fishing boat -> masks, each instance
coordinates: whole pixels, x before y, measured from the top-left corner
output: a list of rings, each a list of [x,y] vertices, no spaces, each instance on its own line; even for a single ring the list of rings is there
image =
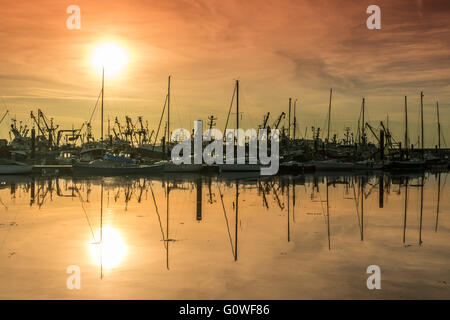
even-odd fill
[[[316,171],[350,171],[354,169],[354,164],[350,162],[343,162],[335,160],[324,160],[320,161],[312,161],[307,164],[312,165],[314,165]]]
[[[157,167],[161,168],[161,171],[165,173],[189,173],[198,172],[202,171],[204,165],[200,164],[176,164],[171,161],[165,160],[162,161],[159,161],[153,164],[153,167]]]
[[[354,164],[354,170],[379,170],[383,169],[384,165],[381,163],[377,162],[373,160],[362,160],[364,161],[359,161]]]
[[[21,174],[28,174],[32,172],[32,166],[27,164],[11,160],[4,159],[0,159],[0,175]]]
[[[411,171],[418,170],[424,170],[425,168],[425,161],[418,159],[409,159],[411,160],[395,161],[390,161],[386,163],[384,168],[395,171],[398,170],[413,170]]]
[[[306,164],[301,162],[293,161],[286,161],[288,162],[284,162],[279,165],[279,173],[284,174],[300,174],[304,173],[313,172],[315,171],[315,166],[312,164]]]

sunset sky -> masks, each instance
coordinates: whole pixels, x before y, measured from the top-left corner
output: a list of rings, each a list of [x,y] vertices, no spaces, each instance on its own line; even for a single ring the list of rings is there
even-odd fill
[[[235,79],[241,80],[242,127],[255,127],[262,122],[264,113],[271,112],[270,124],[284,110],[287,114],[289,97],[300,99],[297,108],[300,136],[304,135],[306,126],[310,137],[312,125],[325,128],[328,107],[329,89],[333,87],[332,131],[342,136],[345,125],[356,129],[363,95],[367,101],[367,119],[375,126],[389,114],[390,122],[397,139],[403,140],[403,97],[408,94],[411,143],[417,142],[420,90],[425,94],[426,145],[433,146],[437,143],[436,114],[436,98],[441,108],[441,120],[445,138],[450,144],[450,6],[447,0],[345,1],[318,0],[178,1],[110,1],[0,0],[0,97],[0,115],[8,109],[10,114],[1,125],[0,136],[6,139],[11,116],[31,124],[29,113],[39,108],[63,128],[78,127],[90,117],[101,87],[101,75],[91,63],[94,48],[103,42],[113,43],[123,48],[128,60],[121,73],[105,79],[105,119],[143,116],[151,128],[157,126],[167,90],[167,75],[172,75],[172,128],[183,127],[190,129],[193,121],[215,114],[220,129],[224,127]],[[366,7],[374,3],[381,7],[382,30],[368,30],[366,26]],[[67,7],[76,3],[81,9],[81,30],[66,29]],[[95,133],[100,131],[98,111],[94,121]]]

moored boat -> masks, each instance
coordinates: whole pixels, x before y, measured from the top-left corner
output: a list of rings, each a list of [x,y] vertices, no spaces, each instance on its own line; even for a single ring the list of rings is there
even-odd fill
[[[32,172],[32,166],[27,164],[15,161],[3,159],[0,162],[0,175],[21,174],[28,174]]]

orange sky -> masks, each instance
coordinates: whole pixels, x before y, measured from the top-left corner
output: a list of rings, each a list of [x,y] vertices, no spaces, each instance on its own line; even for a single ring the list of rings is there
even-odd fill
[[[417,142],[418,110],[420,89],[425,92],[426,145],[436,145],[435,106],[436,96],[440,101],[442,125],[446,139],[450,142],[449,126],[450,70],[450,7],[447,0],[409,1],[333,1],[329,0],[225,1],[20,1],[0,1],[0,94],[4,100],[0,108],[3,114],[6,105],[12,115],[31,124],[29,112],[40,108],[64,128],[78,127],[89,118],[100,89],[100,76],[90,65],[92,49],[96,44],[106,41],[116,42],[125,48],[129,55],[129,63],[120,77],[106,80],[105,99],[105,116],[124,118],[126,113],[135,120],[139,114],[149,121],[150,128],[157,125],[167,89],[167,75],[173,75],[172,126],[191,128],[193,120],[204,119],[212,113],[218,118],[218,126],[222,127],[226,117],[235,79],[241,79],[241,100],[244,127],[257,126],[266,112],[271,111],[271,124],[282,111],[287,112],[288,97],[299,98],[298,113],[299,131],[304,134],[306,125],[310,136],[312,125],[325,128],[329,88],[334,89],[332,130],[342,135],[344,125],[355,128],[359,115],[362,95],[367,99],[368,120],[375,125],[389,113],[391,124],[398,139],[402,138],[403,96],[409,95],[411,142]],[[371,4],[379,4],[382,11],[382,29],[371,31],[366,28],[366,7]],[[66,9],[71,3],[81,7],[81,30],[67,30],[66,25]],[[8,116],[0,129],[1,136],[6,137],[10,120]],[[93,129],[99,131],[99,117],[97,113]]]

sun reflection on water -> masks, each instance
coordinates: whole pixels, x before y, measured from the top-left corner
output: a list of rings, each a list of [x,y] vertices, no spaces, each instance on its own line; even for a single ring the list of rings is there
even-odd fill
[[[95,264],[99,266],[102,265],[103,269],[111,269],[119,265],[124,259],[127,253],[128,248],[121,235],[119,231],[113,227],[107,226],[102,229],[102,233],[100,236],[100,230],[98,230],[95,237],[99,242],[93,242],[89,245],[92,258]]]

